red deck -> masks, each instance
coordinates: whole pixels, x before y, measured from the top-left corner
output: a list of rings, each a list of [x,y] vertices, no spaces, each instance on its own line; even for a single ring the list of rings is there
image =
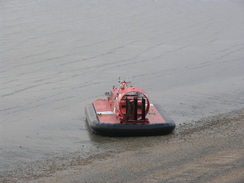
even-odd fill
[[[116,118],[116,116],[114,113],[113,109],[111,109],[110,105],[107,99],[99,99],[93,102],[93,103],[99,119],[100,123],[108,123],[119,124],[120,122],[120,120]],[[150,108],[147,114],[146,118],[148,118],[149,124],[162,123],[166,123],[165,119],[164,119],[158,111],[153,104],[150,104]],[[132,124],[134,123],[132,122],[131,122]]]

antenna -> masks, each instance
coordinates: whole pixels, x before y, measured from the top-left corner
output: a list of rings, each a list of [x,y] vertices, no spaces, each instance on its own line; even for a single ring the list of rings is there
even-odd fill
[[[127,76],[127,81],[130,81],[127,83],[132,83],[132,79],[131,72],[129,76]],[[130,84],[130,88],[131,87],[134,85]]]

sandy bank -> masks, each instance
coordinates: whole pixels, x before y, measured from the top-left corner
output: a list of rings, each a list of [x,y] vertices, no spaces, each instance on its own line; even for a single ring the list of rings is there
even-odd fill
[[[12,174],[11,176],[0,178],[1,182],[129,182],[133,183],[146,182],[243,182],[244,178],[243,174],[244,162],[243,138],[244,124],[244,109],[229,113],[206,118],[194,123],[194,125],[188,124],[178,126],[174,134],[166,136],[150,137],[143,137],[138,139],[139,146],[134,146],[124,147],[124,151],[115,149],[110,151],[105,154],[100,154],[82,159],[78,159],[71,164],[60,167],[54,166],[49,168],[48,172],[39,175],[31,174],[29,170],[23,171],[23,175]],[[128,137],[128,141],[133,140]]]

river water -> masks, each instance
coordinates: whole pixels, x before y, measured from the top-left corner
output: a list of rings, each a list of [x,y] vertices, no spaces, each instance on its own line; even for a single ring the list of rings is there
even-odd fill
[[[101,152],[119,147],[120,143],[125,143],[126,139],[102,137],[91,134],[86,125],[84,111],[84,106],[99,98],[105,98],[104,93],[117,83],[118,78],[131,80],[134,86],[140,87],[147,91],[152,102],[160,104],[177,124],[190,123],[194,120],[244,107],[244,2],[236,0],[231,1],[225,0],[125,0],[121,1],[117,0],[68,0],[0,0],[0,170],[1,174],[25,166],[38,167],[45,160],[57,157],[65,159],[77,156],[85,157],[97,151]]]

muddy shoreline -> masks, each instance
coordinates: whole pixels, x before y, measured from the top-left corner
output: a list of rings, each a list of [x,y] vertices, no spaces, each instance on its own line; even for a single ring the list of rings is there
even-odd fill
[[[2,174],[0,178],[0,182],[79,182],[130,182],[134,183],[139,182],[232,182],[243,182],[244,178],[243,174],[244,162],[243,152],[244,113],[244,109],[240,109],[226,114],[217,115],[201,119],[190,124],[183,124],[178,126],[173,134],[167,136],[128,138],[123,138],[120,142],[116,142],[118,148],[110,149],[106,152],[99,152],[87,157],[75,157],[69,156],[57,158],[51,163],[47,161],[46,167],[38,167],[33,164],[21,169]],[[40,162],[35,163],[40,164]]]

